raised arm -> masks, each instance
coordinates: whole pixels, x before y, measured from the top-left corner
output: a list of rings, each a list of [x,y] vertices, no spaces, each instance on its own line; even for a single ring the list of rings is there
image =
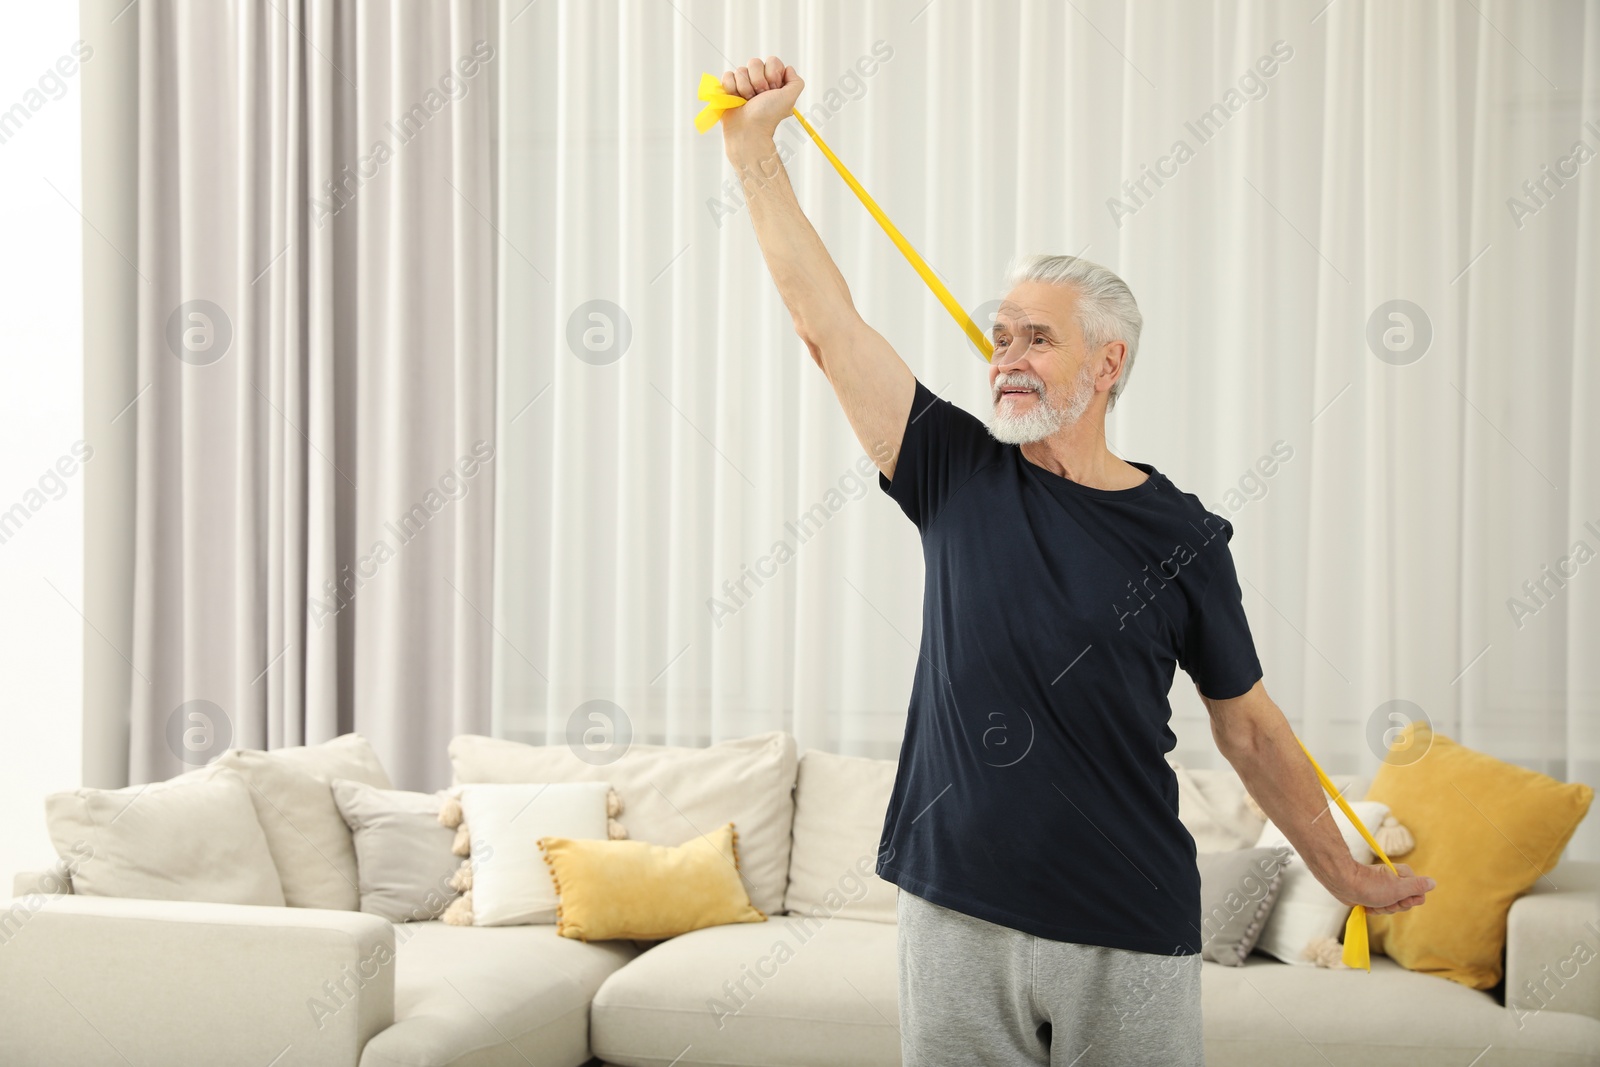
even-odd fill
[[[725,112],[721,120],[727,157],[739,175],[758,242],[771,275],[792,318],[794,328],[829,381],[861,445],[891,481],[915,391],[914,374],[881,334],[865,323],[855,309],[846,282],[802,210],[778,155],[773,135],[779,123],[790,115],[804,84],[794,70],[774,56],[722,74],[723,88],[751,102]]]

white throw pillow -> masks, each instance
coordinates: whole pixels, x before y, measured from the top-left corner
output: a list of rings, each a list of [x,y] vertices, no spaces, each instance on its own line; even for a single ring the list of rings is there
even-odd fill
[[[229,769],[212,765],[166,781],[114,790],[83,788],[46,797],[47,828],[60,857],[76,856],[72,880],[76,895],[275,906],[285,905],[280,879],[244,779]]]
[[[1269,820],[1255,846],[1287,849],[1292,856],[1284,869],[1278,896],[1255,948],[1287,963],[1304,966],[1315,966],[1314,962],[1300,957],[1308,942],[1320,937],[1339,937],[1351,909],[1337,900],[1313,875],[1280,829]],[[1333,818],[1354,858],[1361,863],[1369,863],[1375,858],[1372,850],[1339,808],[1330,800],[1328,818]],[[1375,801],[1353,801],[1349,805],[1369,832],[1374,832],[1389,814],[1389,806]]]
[[[809,749],[799,761],[792,849],[785,911],[822,918],[840,914],[849,918],[896,923],[898,886],[875,875],[887,808],[897,769],[897,761],[845,756]]]
[[[590,764],[565,744],[538,746],[475,735],[460,735],[452,740],[449,749],[456,783],[608,781],[617,791],[623,805],[619,818],[630,839],[673,848],[731,821],[737,826],[740,872],[753,906],[769,915],[781,913],[788,879],[797,761],[794,735],[775,731],[697,748],[633,743],[614,761]]]
[[[548,866],[537,843],[544,835],[589,840],[607,840],[607,794],[611,786],[605,782],[480,784],[459,787],[463,820],[469,831],[473,851],[472,904],[473,924],[480,927],[555,922],[558,899]]]

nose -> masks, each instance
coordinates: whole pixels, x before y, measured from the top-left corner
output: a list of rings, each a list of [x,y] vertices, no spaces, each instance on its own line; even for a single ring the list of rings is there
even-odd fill
[[[1025,346],[1013,341],[1003,347],[995,347],[990,361],[992,366],[1007,366],[1021,361],[1026,354]]]

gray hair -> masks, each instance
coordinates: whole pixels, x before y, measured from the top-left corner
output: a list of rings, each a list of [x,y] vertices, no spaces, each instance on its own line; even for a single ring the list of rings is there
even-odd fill
[[[1110,390],[1107,408],[1113,407],[1131,375],[1142,326],[1142,316],[1129,287],[1118,275],[1102,265],[1069,255],[1036,254],[1013,261],[1007,272],[1005,285],[1008,290],[1025,281],[1072,286],[1078,295],[1077,320],[1087,346],[1091,351],[1117,339],[1126,344],[1126,354],[1119,377]]]

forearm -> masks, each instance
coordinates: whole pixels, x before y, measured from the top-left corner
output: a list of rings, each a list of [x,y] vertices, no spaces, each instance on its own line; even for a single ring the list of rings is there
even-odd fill
[[[757,239],[772,278],[794,322],[796,332],[809,343],[816,343],[858,320],[845,279],[802,210],[770,136],[729,138],[726,143],[727,155],[739,177]]]
[[[1329,806],[1328,798],[1311,764],[1281,712],[1270,702],[1247,719],[1234,724],[1229,733],[1214,732],[1219,749],[1238,773],[1249,793],[1278,828],[1283,832],[1314,876],[1329,888],[1345,884],[1353,877],[1352,870],[1359,867],[1342,837]]]

